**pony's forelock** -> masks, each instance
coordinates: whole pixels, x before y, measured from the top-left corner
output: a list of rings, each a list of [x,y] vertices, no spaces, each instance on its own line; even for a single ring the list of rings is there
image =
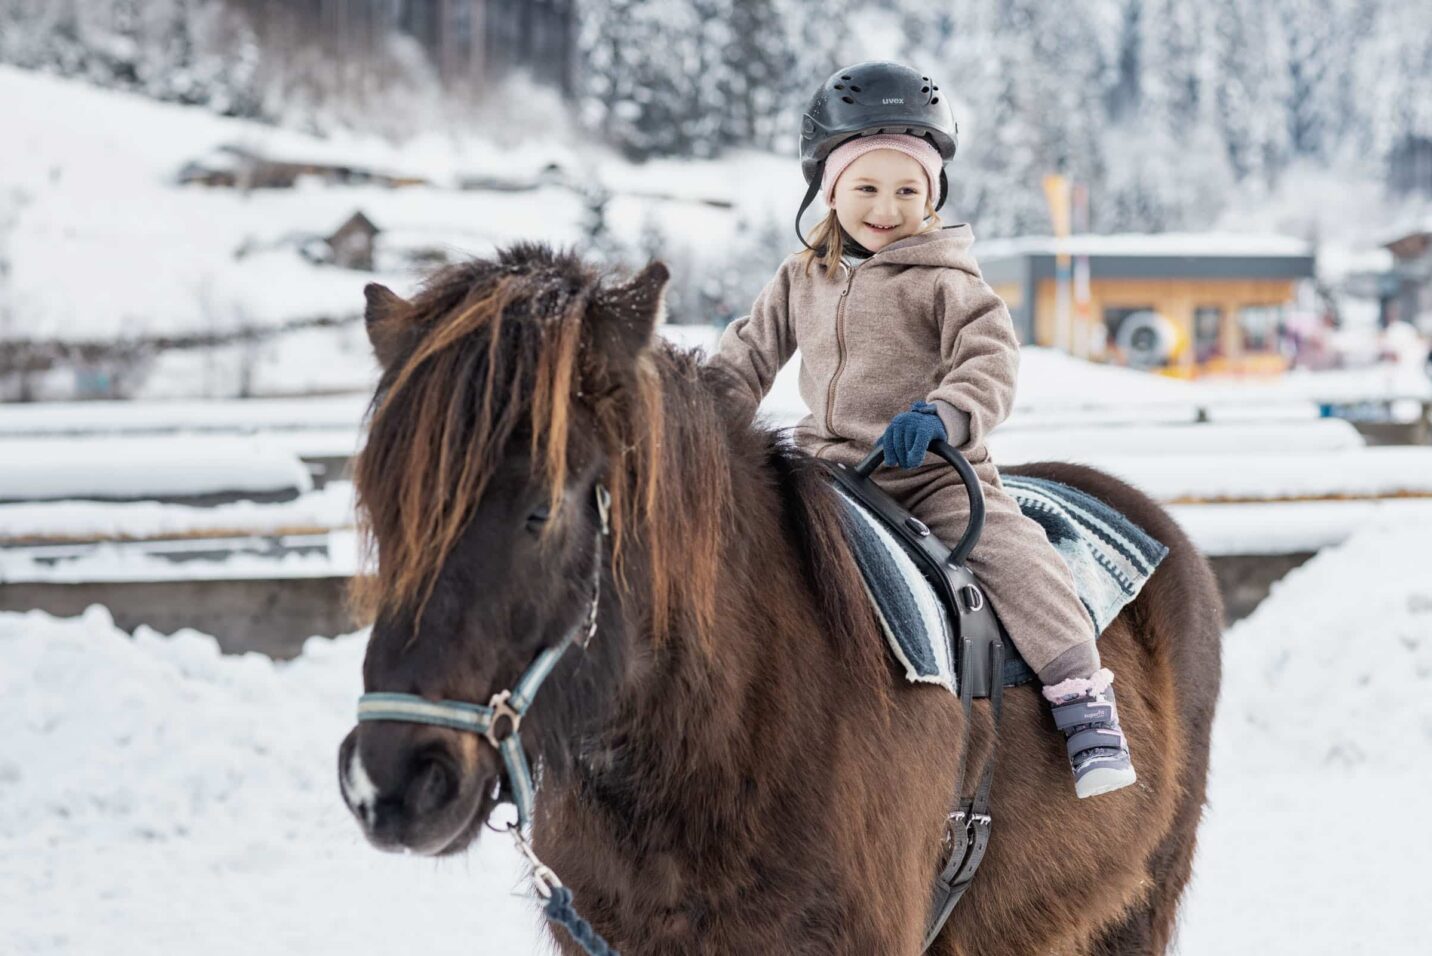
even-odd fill
[[[591,361],[592,338],[585,328],[600,278],[573,258],[544,270],[472,264],[441,271],[415,300],[408,320],[422,329],[416,346],[387,370],[370,409],[368,439],[354,466],[359,530],[368,574],[355,578],[349,597],[359,620],[410,613],[415,633],[444,564],[474,513],[508,444],[526,429],[534,476],[540,473],[555,514],[570,480],[573,414],[579,402],[590,413],[608,468],[603,477],[611,496],[613,571],[622,590],[630,592],[629,559],[633,547],[641,552],[650,629],[658,640],[683,623],[704,637],[714,623],[720,531],[730,501],[729,475],[717,457],[720,428],[712,402],[698,401],[695,360],[659,343],[643,351],[617,382],[592,382],[594,364],[610,375],[605,363]],[[685,482],[668,480],[684,472],[699,478]]]

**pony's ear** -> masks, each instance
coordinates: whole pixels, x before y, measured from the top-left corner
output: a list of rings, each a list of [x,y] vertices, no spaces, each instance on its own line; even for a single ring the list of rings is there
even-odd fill
[[[670,277],[667,267],[661,261],[653,261],[626,283],[599,291],[594,297],[588,319],[589,343],[603,367],[609,370],[630,367],[649,344],[655,328],[665,315],[664,291]]]
[[[363,288],[366,300],[365,319],[366,330],[379,365],[386,370],[405,348],[412,333],[406,319],[411,310],[409,303],[381,284],[369,283]]]

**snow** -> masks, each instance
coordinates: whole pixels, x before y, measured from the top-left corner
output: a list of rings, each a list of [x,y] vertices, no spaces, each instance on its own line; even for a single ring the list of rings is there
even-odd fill
[[[78,619],[0,612],[0,721],[8,730],[0,761],[0,929],[6,951],[28,954],[146,954],[198,946],[212,956],[267,950],[341,954],[411,950],[418,925],[426,953],[549,952],[524,883],[515,850],[489,832],[470,854],[448,862],[382,855],[366,847],[339,799],[333,762],[359,693],[364,634],[310,640],[294,662],[220,656],[213,639],[187,630],[167,637],[142,628],[130,639],[97,606]],[[1432,834],[1421,819],[1422,795],[1432,769],[1432,588],[1424,569],[1432,517],[1374,522],[1289,574],[1256,613],[1226,633],[1223,694],[1215,730],[1210,802],[1178,944],[1178,953],[1417,952],[1425,932],[1421,862],[1432,852]]]
[[[137,499],[229,493],[302,493],[312,489],[312,480],[306,468],[290,452],[265,445],[262,441],[237,437],[203,436],[176,441],[162,438],[103,437],[0,440],[0,501],[76,498]]]
[[[769,153],[737,150],[718,162],[655,161],[636,166],[589,142],[578,148],[537,138],[520,145],[472,135],[429,135],[397,145],[350,133],[320,138],[0,65],[0,100],[7,104],[7,162],[0,169],[0,206],[12,204],[10,232],[0,236],[10,259],[0,302],[0,339],[104,341],[176,333],[214,334],[277,327],[314,318],[355,318],[362,312],[364,284],[378,280],[407,295],[418,279],[387,252],[404,247],[436,247],[456,256],[481,255],[518,238],[568,246],[582,239],[587,208],[578,186],[601,182],[614,192],[605,213],[608,227],[622,242],[636,249],[648,227],[660,230],[663,255],[696,275],[710,257],[728,254],[740,234],[798,205],[801,184],[797,166]],[[336,186],[302,180],[292,189],[239,190],[174,184],[182,165],[229,143],[272,158],[318,161],[406,172],[429,182],[410,187]],[[361,387],[371,380],[371,360],[349,353],[341,365],[286,366],[272,347],[255,346],[260,376],[248,388],[262,392],[302,388]],[[311,264],[296,252],[302,238],[330,234],[357,209],[378,225],[378,274]],[[196,358],[163,356],[163,375],[148,375],[145,394],[204,394],[221,383],[207,382]],[[480,172],[539,182],[550,163],[566,171],[539,188],[515,192],[458,189],[460,181]],[[313,351],[291,341],[285,348],[312,361]]]
[[[533,952],[538,918],[532,905],[513,894],[523,874],[508,846],[488,838],[468,857],[445,862],[383,856],[368,847],[342,805],[334,772],[337,746],[353,720],[364,638],[313,639],[293,663],[277,664],[261,656],[221,657],[213,639],[187,630],[166,638],[142,627],[132,640],[114,628],[106,611],[95,606],[82,618],[58,620],[39,614],[0,614],[0,690],[8,743],[0,755],[0,889],[0,949],[17,954],[71,953],[147,954],[199,947],[212,956],[270,951],[344,954],[411,951],[415,926],[430,926],[423,949],[436,955],[485,951]]]
[[[1331,453],[1262,454],[1245,450],[1237,454],[1209,455],[1172,453],[1137,455],[1090,453],[1066,459],[1100,468],[1134,485],[1157,500],[1167,502],[1237,500],[1268,501],[1318,497],[1371,498],[1404,495],[1432,496],[1432,447],[1386,446]]]
[[[1210,807],[1200,837],[1194,884],[1182,916],[1181,953],[1412,953],[1426,951],[1425,874],[1422,863],[1432,851],[1432,830],[1425,822],[1426,789],[1432,770],[1432,582],[1425,569],[1430,520],[1424,519],[1377,523],[1290,573],[1251,616],[1229,630],[1225,638],[1224,683],[1216,729]]]
[[[1213,423],[1259,420],[1306,421],[1321,417],[1321,403],[1376,403],[1410,401],[1418,414],[1421,401],[1432,401],[1432,383],[1419,361],[1389,362],[1369,368],[1321,372],[1295,371],[1267,381],[1181,380],[1122,367],[1085,361],[1046,347],[1025,346],[1020,349],[1020,367],[1014,407],[1009,419],[992,434],[992,441],[1017,429],[1062,429],[1070,426],[1192,423],[1202,417]],[[808,412],[798,389],[799,351],[777,376],[761,407],[763,415],[775,424],[792,425]]]
[[[1201,552],[1210,557],[1285,555],[1314,552],[1343,543],[1359,530],[1372,524],[1399,521],[1424,522],[1432,520],[1432,499],[1289,501],[1273,503],[1214,503],[1171,505],[1168,510]]]
[[[986,442],[991,454],[1002,465],[1045,460],[1079,460],[1093,453],[1100,455],[1242,454],[1254,448],[1282,453],[1345,452],[1364,447],[1363,438],[1350,423],[1337,419],[1321,419],[1306,422],[1174,423],[1162,426],[1132,425],[1118,428],[1074,425],[1064,428],[997,428]]]
[[[981,260],[1031,255],[1052,255],[1057,254],[1101,256],[1235,256],[1240,258],[1267,257],[1311,256],[1314,250],[1310,243],[1296,238],[1278,235],[1260,235],[1243,232],[1210,232],[1191,233],[1170,232],[1151,234],[1073,234],[1062,240],[1052,236],[1029,236],[1005,240],[982,241],[976,250]]]
[[[27,539],[115,540],[221,534],[279,535],[301,529],[329,530],[353,525],[353,487],[351,482],[337,481],[286,502],[268,503],[237,501],[206,508],[148,501],[118,503],[77,500],[0,504],[0,542]]]
[[[359,570],[360,556],[355,532],[339,530],[316,534],[281,535],[275,540],[278,544],[305,548],[309,553],[294,551],[274,557],[268,540],[251,536],[224,538],[202,538],[130,543],[106,542],[25,546],[0,549],[0,583],[82,584],[193,581],[279,580],[311,578],[348,579]],[[222,557],[204,557],[215,552],[224,553]]]
[[[370,394],[355,394],[338,396],[277,399],[154,401],[113,401],[0,404],[0,437],[32,435],[141,434],[181,431],[197,433],[211,431],[240,432],[347,428],[355,429],[368,404]]]
[[[1046,347],[1026,346],[1020,349],[1020,365],[1016,401],[1016,409],[1037,410],[1051,405],[1062,407],[1090,404],[1140,406],[1152,403],[1165,405],[1196,404],[1200,389],[1197,384],[1151,374],[1124,367],[1089,362]]]
[[[1081,360],[1047,348],[1022,347],[1019,378],[1012,415],[987,440],[994,460],[1002,466],[1031,461],[1056,460],[1079,462],[1115,473],[1163,502],[1370,497],[1404,494],[1432,495],[1432,449],[1412,447],[1367,448],[1349,423],[1320,417],[1319,401],[1383,401],[1411,396],[1418,402],[1432,399],[1432,384],[1420,370],[1402,366],[1357,372],[1290,375],[1269,383],[1189,382]],[[792,426],[808,412],[798,392],[799,354],[780,371],[760,410],[772,425]]]

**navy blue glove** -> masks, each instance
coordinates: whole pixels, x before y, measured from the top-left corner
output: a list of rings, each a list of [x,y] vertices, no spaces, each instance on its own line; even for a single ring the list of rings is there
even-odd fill
[[[911,410],[897,414],[879,439],[884,451],[884,463],[902,468],[914,468],[923,462],[930,444],[934,439],[947,440],[947,433],[934,405],[923,401],[912,403]]]

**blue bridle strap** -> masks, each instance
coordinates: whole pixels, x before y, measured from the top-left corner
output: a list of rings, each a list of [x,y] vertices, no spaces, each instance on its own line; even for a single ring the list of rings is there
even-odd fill
[[[419,723],[476,733],[491,741],[502,756],[514,802],[518,811],[519,825],[526,828],[531,821],[535,790],[530,768],[516,731],[521,717],[527,708],[506,708],[499,701],[498,706],[477,705],[456,701],[431,701],[414,695],[391,693],[370,693],[359,698],[358,721],[397,721]],[[497,720],[506,715],[512,722],[505,736],[499,737],[493,732]],[[530,687],[534,692],[540,680]]]

